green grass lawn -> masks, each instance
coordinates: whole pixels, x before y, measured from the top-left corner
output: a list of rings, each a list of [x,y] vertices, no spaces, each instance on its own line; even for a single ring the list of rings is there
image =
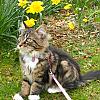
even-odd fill
[[[7,50],[6,45],[4,46],[3,44],[3,48],[0,51],[0,100],[11,100],[13,95],[19,91],[20,91],[21,83],[21,71],[19,66],[18,53]],[[85,45],[81,46],[82,42],[81,43],[81,39],[76,43],[68,44],[66,41],[65,45],[63,45],[64,50],[67,51],[68,48],[69,52],[74,58],[81,66],[81,72],[84,73],[91,70],[100,70],[100,48],[99,39],[97,37],[93,37],[90,39],[85,39],[86,43]],[[87,86],[76,89],[69,91],[68,92],[70,96],[73,100],[100,100],[100,82],[98,79],[97,81],[93,81],[87,85]],[[54,94],[50,94],[45,91],[41,94],[41,100],[66,100],[62,93]],[[74,42],[73,39],[72,42]],[[70,45],[72,46],[69,46]]]

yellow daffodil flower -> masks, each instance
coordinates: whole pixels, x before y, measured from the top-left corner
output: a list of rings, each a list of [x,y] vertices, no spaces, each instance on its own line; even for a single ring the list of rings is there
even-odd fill
[[[89,19],[85,18],[84,17],[83,22],[87,23],[89,21],[87,20]]]
[[[44,7],[42,7],[43,3],[42,1],[33,1],[29,7],[27,7],[26,11],[27,9],[26,13],[33,13],[31,14],[39,13],[44,10]]]
[[[31,27],[35,25],[35,22],[36,20],[32,18],[31,19],[27,19],[27,20],[23,22],[25,23],[27,27]]]
[[[56,4],[60,3],[61,0],[50,0],[52,1],[52,5],[55,5],[53,4],[58,5]]]
[[[70,30],[74,30],[75,28],[75,26],[73,22],[68,22],[68,26]]]
[[[67,10],[71,9],[72,5],[73,4],[68,4],[63,8],[66,10]]]
[[[23,7],[23,9],[28,2],[27,0],[18,0],[19,4],[18,2],[18,6]]]

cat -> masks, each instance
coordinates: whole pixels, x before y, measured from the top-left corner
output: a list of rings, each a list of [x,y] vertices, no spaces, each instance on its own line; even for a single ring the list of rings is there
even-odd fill
[[[21,35],[20,33],[18,40],[19,41],[18,44],[17,48],[19,49],[19,53],[20,55],[19,57],[22,69],[22,73],[23,77],[21,91],[14,96],[13,99],[14,100],[24,100],[23,97],[28,96],[28,99],[31,100],[39,100],[40,98],[40,94],[43,90],[47,90],[50,93],[54,93],[61,92],[61,91],[57,86],[52,78],[51,79],[50,72],[50,67],[51,69],[57,79],[60,83],[66,90],[76,88],[85,84],[87,80],[100,79],[100,71],[94,71],[89,72],[85,75],[81,75],[80,70],[80,66],[65,52],[61,49],[59,49],[49,44],[49,35],[46,31],[45,27],[42,25],[38,28],[36,30],[32,28],[25,28],[24,24],[22,24],[22,28],[20,28]],[[49,63],[48,59],[50,60],[51,68],[49,64]]]

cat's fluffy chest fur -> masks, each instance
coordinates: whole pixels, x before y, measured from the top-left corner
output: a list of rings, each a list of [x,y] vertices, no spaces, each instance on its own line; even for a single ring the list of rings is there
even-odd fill
[[[24,76],[26,80],[27,78],[30,82],[31,84],[32,82],[32,73],[37,66],[37,64],[39,61],[38,56],[39,58],[39,52],[33,51],[33,52],[28,54],[26,53],[21,55],[21,59],[22,67],[23,71],[22,69],[23,73]]]
[[[34,69],[35,68],[37,63],[38,63],[39,59],[35,56],[37,55],[33,55],[27,54],[26,56],[26,53],[23,57],[23,61],[25,62],[25,66],[31,68],[33,71]],[[33,61],[33,59],[34,59],[34,60]]]

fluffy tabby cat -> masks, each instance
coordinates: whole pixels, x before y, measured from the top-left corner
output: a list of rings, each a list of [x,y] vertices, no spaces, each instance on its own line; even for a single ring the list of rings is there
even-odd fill
[[[24,26],[20,29],[21,33],[18,40],[19,40],[18,47],[20,54],[20,62],[21,62],[23,78],[22,83],[21,91],[13,97],[13,100],[23,100],[23,97],[28,96],[28,99],[31,100],[39,100],[40,98],[40,96],[39,96],[42,91],[42,90],[46,89],[49,93],[53,93],[60,92],[62,91],[59,89],[55,83],[51,78],[49,73],[49,69],[50,67],[47,59],[49,58],[51,62],[52,71],[55,75],[58,80],[61,84],[66,90],[76,88],[79,86],[84,85],[82,84],[86,83],[86,80],[99,79],[100,79],[100,71],[89,72],[85,75],[83,77],[80,73],[80,68],[78,64],[65,52],[61,50],[49,45],[48,41],[49,39],[44,27],[42,26],[35,30],[31,28],[26,28],[25,30],[25,26]]]

